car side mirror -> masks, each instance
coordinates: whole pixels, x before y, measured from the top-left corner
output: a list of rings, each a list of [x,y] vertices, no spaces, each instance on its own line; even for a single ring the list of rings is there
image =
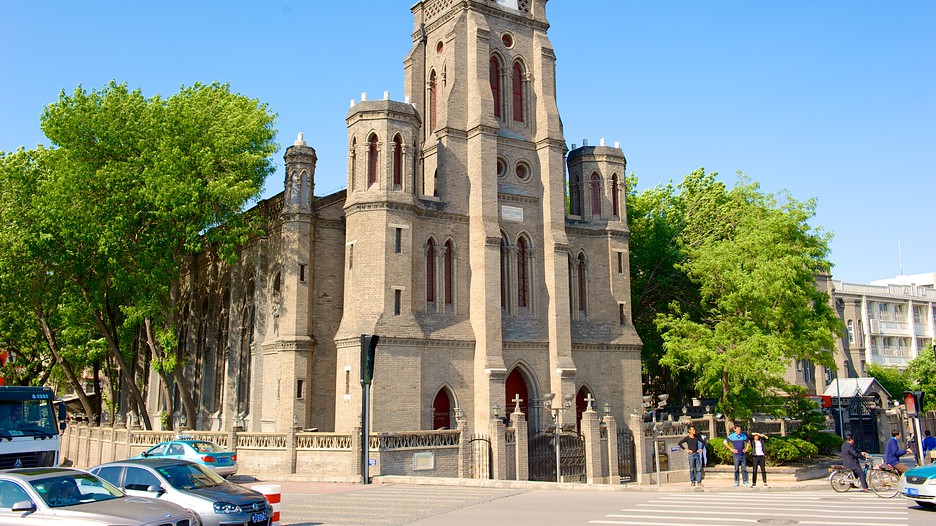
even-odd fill
[[[28,500],[22,500],[14,503],[11,509],[12,512],[33,512],[37,509],[35,505],[32,501]]]
[[[161,485],[151,485],[147,487],[146,491],[156,493],[160,495],[164,493],[165,493],[165,491],[162,487]]]

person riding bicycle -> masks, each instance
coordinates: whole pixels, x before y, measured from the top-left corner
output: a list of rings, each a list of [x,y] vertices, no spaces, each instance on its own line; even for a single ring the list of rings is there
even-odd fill
[[[863,493],[869,491],[866,476],[861,464],[861,458],[867,458],[867,453],[859,451],[854,445],[855,441],[851,434],[846,434],[846,439],[841,448],[842,463],[846,468],[851,470],[854,475],[859,479]]]
[[[912,453],[911,449],[905,449],[901,448],[898,442],[901,435],[899,430],[895,429],[892,432],[892,437],[887,443],[885,455],[885,464],[889,465],[901,475],[909,469],[900,459],[901,456]]]

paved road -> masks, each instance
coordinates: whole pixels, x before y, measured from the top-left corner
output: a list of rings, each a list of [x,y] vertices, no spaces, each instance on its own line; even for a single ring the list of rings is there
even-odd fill
[[[690,524],[701,526],[791,525],[870,526],[922,526],[936,523],[936,512],[918,508],[914,503],[901,499],[882,499],[870,494],[851,492],[842,495],[820,488],[808,491],[734,492],[696,492],[610,491],[534,489],[514,489],[400,484],[354,485],[301,484],[291,487],[284,483],[282,524],[298,526],[397,525],[429,526],[443,524],[447,526],[535,524],[539,526],[602,525],[654,526]]]

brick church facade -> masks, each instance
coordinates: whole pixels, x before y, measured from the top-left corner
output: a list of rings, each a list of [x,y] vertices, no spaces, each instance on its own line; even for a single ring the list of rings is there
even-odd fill
[[[507,413],[519,400],[534,435],[551,421],[543,406],[546,393],[574,401],[580,413],[588,394],[622,423],[641,401],[640,341],[630,321],[630,290],[623,151],[603,144],[567,150],[555,96],[555,55],[547,37],[546,0],[423,0],[412,7],[415,23],[412,47],[404,62],[406,101],[362,100],[353,104],[347,115],[347,190],[323,197],[314,196],[316,152],[300,138],[286,152],[285,191],[250,210],[264,221],[265,233],[241,247],[236,264],[226,265],[208,252],[193,259],[186,275],[186,299],[180,340],[199,413],[196,429],[283,431],[293,426],[349,433],[360,421],[359,338],[364,332],[380,335],[372,391],[372,431],[383,432],[452,428],[458,411],[473,429],[486,429],[494,412]],[[166,406],[154,373],[148,391],[149,410],[156,414]],[[571,423],[577,412],[569,410],[561,418]]]

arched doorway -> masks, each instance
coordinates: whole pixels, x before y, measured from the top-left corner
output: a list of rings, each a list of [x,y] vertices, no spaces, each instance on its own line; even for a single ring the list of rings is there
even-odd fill
[[[580,427],[582,416],[588,405],[586,399],[591,395],[591,391],[586,386],[582,386],[578,391],[576,397],[576,430],[581,434],[581,427]],[[594,401],[594,395],[590,396]]]
[[[449,393],[447,389],[443,387],[437,394],[433,402],[433,417],[432,430],[445,429],[452,429],[452,401]]]
[[[520,411],[525,414],[529,422],[530,416],[528,411],[529,395],[529,391],[526,379],[519,368],[514,368],[506,378],[505,387],[505,406],[504,414],[508,415],[513,412],[516,405],[515,398],[519,396],[520,402]]]

